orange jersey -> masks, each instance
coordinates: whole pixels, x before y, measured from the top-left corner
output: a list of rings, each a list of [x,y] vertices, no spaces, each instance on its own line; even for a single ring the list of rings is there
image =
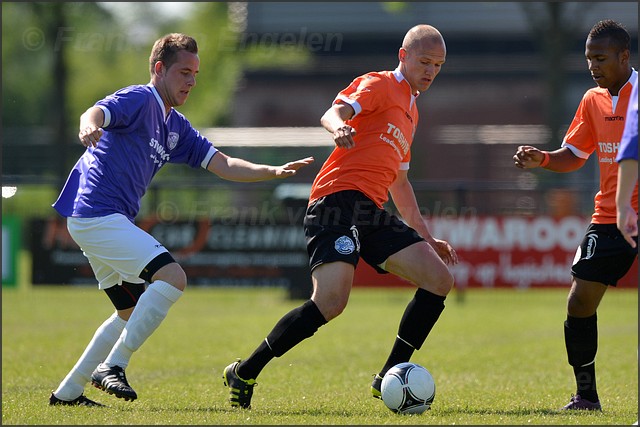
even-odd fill
[[[586,159],[595,151],[598,157],[600,176],[600,189],[595,197],[595,210],[592,216],[592,222],[598,224],[616,224],[616,207],[615,200],[617,184],[618,165],[615,160],[617,155],[624,128],[626,112],[633,86],[637,84],[637,71],[633,70],[630,80],[620,89],[616,104],[608,89],[596,87],[587,91],[581,101],[574,118],[561,145],[570,149],[579,158]],[[637,184],[632,197],[632,206],[638,206],[638,190]]]
[[[334,103],[347,103],[354,108],[355,115],[345,123],[355,129],[355,146],[350,149],[336,147],[323,165],[313,183],[310,198],[310,203],[319,198],[338,191],[349,190],[361,191],[381,208],[388,199],[388,189],[395,180],[399,170],[409,170],[410,149],[418,122],[418,113],[415,101],[417,96],[412,93],[410,85],[397,68],[395,71],[371,72],[354,79],[351,84],[337,95]]]

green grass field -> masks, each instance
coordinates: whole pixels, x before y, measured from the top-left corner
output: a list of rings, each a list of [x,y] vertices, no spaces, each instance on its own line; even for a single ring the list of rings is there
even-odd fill
[[[227,403],[228,393],[221,380],[222,369],[238,357],[247,357],[284,313],[301,302],[288,300],[284,289],[255,289],[189,288],[156,332],[133,357],[126,374],[140,399],[127,403],[87,385],[85,395],[106,404],[108,408],[48,407],[48,398],[82,352],[97,326],[111,313],[111,306],[104,293],[92,287],[37,288],[33,289],[2,289],[2,423],[16,425],[53,424],[70,425],[151,425],[326,424],[346,425],[423,424],[512,425],[542,424],[555,425],[630,425],[638,419],[638,290],[610,289],[599,309],[598,384],[603,413],[565,413],[556,410],[567,402],[575,387],[572,372],[566,361],[563,333],[566,289],[526,291],[506,290],[468,290],[460,302],[453,293],[447,301],[445,310],[424,346],[411,360],[428,367],[437,382],[437,394],[431,410],[421,415],[396,415],[369,394],[371,378],[387,357],[402,312],[413,292],[409,289],[384,290],[356,288],[344,313],[284,356],[271,362],[258,378],[251,411],[230,408]]]

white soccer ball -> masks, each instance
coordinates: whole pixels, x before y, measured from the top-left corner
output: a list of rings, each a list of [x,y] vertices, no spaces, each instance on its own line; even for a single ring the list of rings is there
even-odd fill
[[[381,397],[386,406],[393,412],[403,414],[419,414],[424,412],[429,409],[435,397],[435,382],[430,372],[422,366],[414,363],[407,362],[398,364],[387,371],[383,378],[381,385]]]

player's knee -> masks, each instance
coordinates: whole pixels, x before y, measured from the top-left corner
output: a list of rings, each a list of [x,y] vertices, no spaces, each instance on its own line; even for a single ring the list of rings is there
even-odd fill
[[[332,320],[338,316],[343,312],[347,305],[348,299],[348,295],[346,296],[335,296],[331,298],[325,298],[321,300],[317,300],[312,297],[312,299],[320,311],[324,318],[328,321]]]
[[[179,264],[174,262],[166,265],[157,271],[152,278],[153,281],[157,280],[161,280],[172,285],[173,286],[182,291],[184,291],[187,285],[187,279],[186,274],[182,268]]]
[[[454,285],[454,278],[452,274],[449,270],[445,268],[436,275],[432,277],[429,281],[423,288],[428,290],[438,295],[445,296],[450,292]]]
[[[182,291],[186,288],[187,282],[186,274],[180,265],[175,260],[169,252],[163,252],[157,256],[150,262],[148,263],[140,274],[139,277],[150,283],[159,280],[167,283]]]
[[[324,316],[327,320],[328,321],[333,319],[339,316],[344,310],[347,304],[343,304],[337,305],[338,304],[331,306],[327,313],[323,313]]]
[[[583,297],[578,296],[574,293],[570,293],[567,302],[567,312],[570,316],[579,317],[587,317],[594,314],[597,308],[596,304]]]
[[[128,321],[135,307],[130,307],[132,308],[122,309],[118,309],[117,312],[118,317],[125,321]]]
[[[454,282],[453,281],[453,277],[452,277],[448,280],[441,282],[440,286],[438,286],[435,293],[442,296],[446,296],[450,292],[453,287]]]

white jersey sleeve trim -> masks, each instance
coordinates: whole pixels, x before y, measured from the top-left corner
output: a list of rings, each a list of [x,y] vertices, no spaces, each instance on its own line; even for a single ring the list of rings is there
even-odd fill
[[[101,127],[105,128],[108,127],[111,121],[111,116],[110,112],[108,108],[102,105],[98,105],[99,108],[103,111],[104,115],[104,119],[103,123]]]
[[[358,102],[343,95],[339,95],[336,99],[336,100],[340,100],[350,105],[354,109],[355,113],[352,117],[353,118],[359,114],[362,110],[361,106]]]
[[[201,161],[201,166],[203,169],[207,169],[209,163],[212,158],[218,150],[215,147],[211,146],[208,152],[202,162]]]
[[[399,166],[399,170],[409,170],[410,168],[410,163],[408,162],[401,162]]]
[[[580,150],[574,146],[563,141],[563,142],[560,147],[565,147],[567,148],[576,156],[583,159],[588,159],[590,156],[590,154]]]

